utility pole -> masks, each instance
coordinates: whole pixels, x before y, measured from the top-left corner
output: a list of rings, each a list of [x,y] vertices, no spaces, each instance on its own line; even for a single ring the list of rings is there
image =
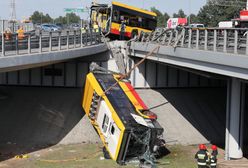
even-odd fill
[[[247,1],[246,6],[246,10],[248,10],[248,0]]]
[[[16,5],[15,0],[10,0],[10,20],[11,22],[15,22],[16,20]]]

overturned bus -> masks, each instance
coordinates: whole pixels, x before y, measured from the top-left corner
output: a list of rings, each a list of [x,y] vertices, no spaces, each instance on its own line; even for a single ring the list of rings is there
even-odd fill
[[[133,88],[128,80],[120,80],[120,75],[111,73],[91,72],[86,76],[82,106],[86,114],[87,115],[102,141],[104,146],[103,150],[105,158],[111,158],[119,164],[122,165],[131,160],[138,159],[143,164],[150,165],[150,167],[154,167],[155,156],[158,155],[160,147],[164,147],[164,142],[162,138],[163,131],[164,131],[157,121],[157,117],[154,113],[150,112],[135,90]]]

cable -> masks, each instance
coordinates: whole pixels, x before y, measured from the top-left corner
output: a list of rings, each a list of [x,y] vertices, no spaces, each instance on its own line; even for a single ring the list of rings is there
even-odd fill
[[[118,82],[122,80],[131,74],[131,72],[141,64],[150,56],[157,50],[159,50],[160,46],[159,45],[156,47],[151,51],[142,59],[136,64],[135,64],[133,68],[132,68],[125,74],[121,75],[121,77],[112,85],[107,89],[106,89],[102,95],[99,97],[102,97],[104,95],[114,87],[118,84]]]

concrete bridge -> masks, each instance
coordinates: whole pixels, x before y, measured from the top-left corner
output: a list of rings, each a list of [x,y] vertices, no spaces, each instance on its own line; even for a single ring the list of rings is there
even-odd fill
[[[101,37],[100,33],[90,31],[86,33],[81,33],[81,31],[66,31],[62,32],[44,32],[39,34],[39,36],[28,34],[26,34],[25,38],[20,40],[17,34],[13,34],[11,39],[6,40],[2,34],[1,39],[0,71],[1,72],[17,70],[31,68],[54,64],[68,60],[92,55],[97,54],[104,52],[108,50],[105,44],[101,42]]]
[[[1,107],[7,106],[2,113],[7,116],[17,114],[20,110],[24,112],[23,116],[36,116],[34,120],[28,120],[29,126],[41,122],[42,126],[53,128],[58,134],[42,132],[42,143],[72,142],[68,137],[74,137],[73,142],[80,142],[94,139],[94,136],[87,136],[91,130],[85,119],[81,120],[81,110],[79,105],[84,78],[88,72],[90,62],[96,62],[107,69],[118,71],[123,67],[128,70],[155,47],[160,47],[147,60],[133,71],[130,76],[130,80],[136,88],[145,88],[164,89],[154,93],[147,94],[141,90],[140,94],[155,112],[159,115],[162,125],[167,131],[165,135],[167,142],[175,140],[183,144],[212,143],[225,144],[226,152],[226,159],[235,158],[241,158],[247,149],[248,132],[246,128],[248,116],[246,98],[247,93],[246,88],[247,72],[247,38],[245,29],[193,29],[171,30],[163,29],[150,34],[144,34],[138,40],[128,43],[116,41],[109,43],[108,47],[99,40],[99,36],[85,35],[75,33],[60,35],[47,34],[44,38],[39,36],[39,45],[32,45],[32,38],[28,37],[22,46],[28,45],[19,51],[14,50],[5,46],[7,50],[2,49],[2,55],[0,59],[0,83],[2,87],[2,100]],[[36,132],[30,131],[34,136],[33,141],[37,140],[39,136]],[[10,102],[22,102],[12,108]],[[21,141],[30,139],[22,136],[17,136]],[[13,129],[13,134],[19,135],[17,131]],[[34,93],[38,102],[33,101]],[[22,99],[22,94],[27,94],[26,98]],[[72,120],[68,123],[65,116]],[[38,92],[37,86],[42,87]],[[62,93],[67,93],[64,98]],[[67,112],[61,107],[66,107]],[[6,130],[0,130],[6,134]],[[24,89],[23,86],[30,86]],[[2,122],[11,127],[8,123]],[[109,47],[113,51],[108,51]]]
[[[226,156],[226,160],[231,158],[236,159],[243,157],[243,151],[244,136],[247,136],[248,130],[244,131],[244,123],[248,119],[244,117],[247,115],[247,109],[245,107],[247,96],[245,91],[248,77],[248,42],[247,29],[184,29],[178,30],[172,30],[164,29],[149,34],[145,34],[137,41],[131,43],[130,48],[130,56],[142,58],[148,53],[159,45],[159,49],[155,51],[154,55],[147,58],[150,61],[166,64],[191,71],[196,71],[204,76],[208,76],[225,80],[227,84],[226,115],[222,117],[226,117],[226,128],[225,132],[226,136],[225,140]]]

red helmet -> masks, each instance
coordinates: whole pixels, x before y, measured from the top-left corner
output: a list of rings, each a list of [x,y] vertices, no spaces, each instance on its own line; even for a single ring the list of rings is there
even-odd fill
[[[206,150],[206,146],[204,144],[200,144],[199,147],[200,150]]]
[[[217,146],[216,145],[212,145],[211,148],[211,149],[215,151],[216,149],[217,151]]]

